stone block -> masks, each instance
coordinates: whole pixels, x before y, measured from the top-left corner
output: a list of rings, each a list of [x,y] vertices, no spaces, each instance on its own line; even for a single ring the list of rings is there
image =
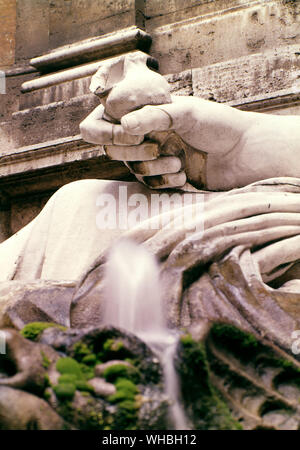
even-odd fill
[[[49,0],[17,0],[17,17],[16,40],[16,62],[18,63],[38,55],[48,50],[49,46]]]
[[[19,101],[21,94],[21,86],[23,82],[34,79],[35,75],[34,73],[26,74],[14,75],[12,70],[5,70],[6,78],[6,94],[0,94],[0,122],[5,121],[11,120],[11,114],[14,112],[19,110]],[[1,154],[1,148],[0,151]]]
[[[259,95],[266,98],[278,91],[287,90],[296,91],[300,91],[300,62],[299,45],[291,45],[278,49],[270,50],[203,67],[192,70],[193,88],[193,95],[220,102],[230,102],[233,104],[237,104],[251,98]]]
[[[93,36],[97,36],[124,28],[137,24],[136,23],[135,0],[103,0],[99,1],[89,0],[52,0],[50,3],[50,48],[54,48],[65,44],[88,38]]]
[[[14,131],[14,139],[16,147],[20,147],[39,143],[69,136],[76,136],[79,132],[79,124],[85,118],[87,114],[99,104],[99,100],[92,94],[88,94],[80,97],[71,98],[70,100],[56,102],[45,105],[32,108],[17,112],[12,115],[12,128]]]
[[[27,323],[38,321],[43,322],[54,322],[68,327],[70,323],[70,310],[72,298],[75,288],[75,284],[71,282],[58,282],[42,281],[41,280],[31,283],[24,283],[17,281],[2,282],[0,286],[0,326],[3,327],[11,326],[21,330]]]
[[[15,61],[15,42],[16,20],[16,0],[0,0],[0,61],[0,68],[4,68],[9,67],[13,65]]]
[[[225,9],[220,13],[195,17],[155,28],[149,28],[153,41],[150,54],[159,61],[160,70],[163,74],[180,72],[192,68],[205,66],[239,57],[262,52],[271,49],[292,44],[299,44],[300,40],[299,28],[300,16],[300,3],[296,2],[293,6],[276,1],[258,3],[249,2],[242,7]]]
[[[193,95],[193,89],[192,72],[191,70],[187,70],[176,74],[170,74],[165,76],[166,79],[170,85],[172,94],[181,95]]]
[[[256,0],[177,0],[171,0],[167,2],[163,2],[160,0],[147,0],[145,13],[147,29],[151,30],[159,26],[172,23],[199,16],[211,15],[219,13],[222,11],[230,9],[230,10],[237,9],[247,6]]]

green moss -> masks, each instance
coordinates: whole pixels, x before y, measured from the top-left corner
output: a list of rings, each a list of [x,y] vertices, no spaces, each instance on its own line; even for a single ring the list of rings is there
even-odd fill
[[[138,382],[140,378],[140,374],[138,370],[134,367],[132,367],[119,363],[121,364],[116,364],[109,367],[104,370],[103,375],[106,380],[110,382],[114,382],[115,381],[119,378],[126,378],[134,382]]]
[[[274,351],[256,339],[256,337],[249,333],[243,331],[231,325],[225,324],[216,324],[212,326],[211,335],[219,347],[223,347],[227,351],[234,354],[239,360],[247,364],[251,363],[257,367],[278,367],[283,369],[283,371],[278,379],[284,378],[297,380],[299,377],[300,369],[295,366],[291,361],[278,357]],[[241,376],[240,379],[236,384],[241,386]],[[293,381],[293,384],[297,384],[297,381]],[[278,380],[274,380],[275,384]]]
[[[84,356],[82,360],[82,363],[89,365],[95,365],[97,361],[96,355],[94,354],[90,354],[85,356]]]
[[[124,400],[118,404],[118,409],[115,415],[114,429],[118,429],[127,430],[132,430],[136,429],[137,417],[138,407],[136,402],[132,400]]]
[[[134,395],[138,393],[138,389],[136,385],[131,381],[127,379],[123,378],[118,378],[115,384],[117,390],[122,390],[129,394],[130,394]]]
[[[137,417],[137,413],[139,408],[138,403],[136,400],[136,396],[139,391],[136,385],[130,380],[126,378],[116,378],[115,384],[117,391],[116,393],[108,397],[108,401],[112,403],[117,404],[118,408],[113,420],[112,429],[136,429]]]
[[[130,364],[134,366],[137,362],[137,361],[132,358],[125,358],[124,361],[129,363]]]
[[[44,376],[45,383],[45,387],[51,386],[50,385],[50,379],[48,374],[47,372]]]
[[[46,329],[50,327],[56,327],[62,330],[66,330],[66,327],[63,326],[55,323],[47,322],[31,322],[23,327],[23,328],[20,332],[22,336],[28,339],[33,340],[37,340],[37,339],[42,332]]]
[[[246,349],[249,357],[249,352],[256,353],[261,347],[262,349],[262,344],[250,333],[245,332],[231,325],[225,324],[214,324],[211,330],[211,336],[218,341],[218,345],[224,346],[228,348],[234,352],[236,351],[240,356],[247,353],[244,353]]]
[[[133,401],[135,400],[135,395],[139,392],[137,386],[131,381],[127,379],[123,378],[118,378],[115,384],[117,391],[116,393],[108,397],[108,401],[112,403],[117,403],[128,400]]]
[[[72,350],[73,350],[74,356],[75,359],[80,362],[87,356],[94,354],[92,350],[86,343],[79,341],[75,343]]]
[[[104,425],[105,422],[104,421],[103,413],[94,411],[92,411],[89,416],[89,422],[93,424],[93,427],[102,429]]]
[[[70,383],[75,384],[76,380],[77,380],[77,376],[73,374],[66,373],[66,374],[61,375],[58,380],[59,383]]]
[[[185,335],[180,338],[181,345],[179,350],[180,364],[179,370],[182,380],[188,380],[188,382],[184,382],[182,386],[183,397],[190,416],[191,415],[197,429],[242,429],[241,424],[233,418],[228,407],[222,398],[220,394],[213,385],[211,381],[210,369],[205,346],[202,342],[197,342],[189,335]]]
[[[66,374],[70,374],[76,376],[76,378],[82,379],[83,377],[81,367],[78,362],[74,359],[69,357],[65,357],[61,358],[57,361],[56,366],[57,370],[63,375]]]
[[[113,359],[124,359],[131,356],[131,354],[125,346],[122,340],[120,339],[115,339],[109,338],[103,343],[102,347],[102,351],[101,351],[97,354],[97,358],[100,360],[107,361]]]
[[[189,346],[190,347],[194,346],[195,342],[190,334],[186,333],[188,334],[185,334],[180,337],[180,341],[185,348]]]
[[[269,354],[267,355],[265,354],[258,356],[256,363],[270,366],[278,367],[284,369],[285,372],[290,373],[294,373],[295,377],[299,378],[300,368],[294,365],[291,361],[278,357],[274,354]]]
[[[78,389],[80,391],[88,392],[93,393],[94,391],[94,390],[93,386],[92,386],[86,382],[82,380],[77,380],[75,383],[76,389]]]
[[[129,399],[127,393],[122,391],[117,391],[116,393],[111,395],[108,397],[108,401],[111,403],[116,403],[124,401],[130,399],[132,399],[132,396],[129,396]],[[134,399],[134,396],[133,397]]]
[[[104,371],[104,375],[108,380],[113,381],[117,389],[116,393],[108,397],[108,401],[111,403],[117,404],[118,409],[113,419],[109,425],[113,429],[136,429],[136,425],[138,417],[137,414],[139,408],[136,395],[137,395],[139,391],[132,379],[137,379],[137,369],[126,366],[127,365],[118,364],[108,368]],[[128,375],[131,379],[127,379]]]
[[[91,395],[91,393],[87,391],[81,391],[81,395],[85,397],[90,397]]]
[[[122,341],[120,340],[111,339],[107,339],[103,345],[103,349],[106,351],[109,351],[118,352],[124,348],[124,345]]]
[[[93,378],[95,376],[94,372],[94,368],[90,366],[88,366],[82,363],[80,363],[80,368],[83,375],[86,380]]]
[[[72,398],[71,393],[68,397],[68,392],[75,392],[76,389],[83,392],[93,393],[94,391],[93,387],[87,383],[87,379],[93,378],[94,374],[94,370],[87,366],[81,363],[79,363],[74,359],[69,357],[60,358],[57,362],[56,367],[61,374],[59,378],[58,383],[54,388],[56,394],[60,400],[64,400]]]
[[[48,391],[50,390],[45,390],[44,394],[44,398],[45,400],[49,400],[51,396],[50,392]]]
[[[68,400],[72,399],[74,395],[76,390],[76,386],[74,384],[70,383],[60,383],[57,385],[53,387],[55,388],[53,388],[56,395],[60,400]]]
[[[41,351],[42,360],[42,364],[45,369],[49,368],[50,364],[51,366],[51,361],[43,351]]]
[[[119,404],[119,409],[122,409],[127,411],[128,412],[136,414],[136,412],[138,408],[135,401],[134,401],[127,400],[120,403]]]

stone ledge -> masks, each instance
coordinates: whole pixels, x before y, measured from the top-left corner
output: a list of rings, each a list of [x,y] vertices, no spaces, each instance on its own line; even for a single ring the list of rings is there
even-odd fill
[[[177,0],[171,2],[167,5],[159,0],[152,0],[146,7],[147,22],[146,20],[147,29],[152,30],[156,28],[178,22],[181,20],[192,19],[196,17],[207,18],[214,17],[255,6],[260,7],[265,3],[269,3],[275,0],[217,0],[191,0],[187,1]]]
[[[81,135],[77,135],[20,148],[14,151],[14,153],[0,157],[0,187],[1,193],[9,198],[17,196],[30,194],[34,192],[44,192],[55,189],[69,182],[84,178],[115,179],[132,179],[132,176],[126,166],[121,162],[109,160],[103,153],[102,146],[89,144],[82,140]]]
[[[152,41],[151,36],[142,30],[134,26],[127,29],[75,43],[67,46],[62,47],[42,56],[31,59],[30,64],[42,72],[55,71],[64,68],[81,64],[92,61],[96,59],[101,59],[137,49],[148,52]]]
[[[93,110],[99,103],[99,101],[96,96],[91,94],[77,96],[65,101],[60,101],[30,108],[19,111],[12,114],[12,121],[13,139],[15,144],[15,148],[38,144],[42,142],[53,140],[53,137],[57,139],[75,135],[79,133],[79,125],[89,112]]]
[[[36,194],[42,194],[43,196],[49,192],[51,194],[64,185],[71,182],[83,179],[96,179],[111,180],[134,181],[135,179],[123,163],[106,160],[104,156],[83,161],[77,161],[63,165],[38,170],[34,170],[23,173],[14,174],[6,177],[0,178],[0,189],[7,199],[14,200],[23,197],[27,199]]]
[[[59,165],[80,160],[84,160],[101,156],[104,154],[103,147],[87,143],[83,141],[80,135],[76,135],[50,141],[35,145],[21,147],[17,149],[12,153],[0,157],[0,178],[13,174],[22,173],[33,170],[38,170],[46,167]],[[31,162],[34,164],[27,164]]]
[[[229,60],[225,62],[214,64],[200,68],[192,69],[193,94],[196,96],[221,102],[228,102],[236,104],[249,103],[249,99],[253,98],[256,101],[255,97],[258,95],[267,99],[278,91],[287,90],[292,93],[300,91],[300,66],[299,45],[291,45],[276,49],[262,52]]]
[[[268,94],[269,95],[259,95],[248,98],[246,98],[241,101],[236,101],[228,102],[229,105],[247,111],[261,111],[268,112],[268,110],[273,111],[284,109],[290,107],[300,106],[300,89],[294,91],[291,89],[289,90],[283,90]]]

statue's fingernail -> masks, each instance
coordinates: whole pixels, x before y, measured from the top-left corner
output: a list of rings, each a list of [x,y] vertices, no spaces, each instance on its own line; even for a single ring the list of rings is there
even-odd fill
[[[122,121],[121,120],[123,126],[128,129],[136,129],[139,124],[138,120],[137,119],[134,115],[131,115],[131,116],[123,118]]]

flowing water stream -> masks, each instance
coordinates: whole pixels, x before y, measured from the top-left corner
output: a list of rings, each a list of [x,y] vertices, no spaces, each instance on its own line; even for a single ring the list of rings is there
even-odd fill
[[[179,334],[167,328],[164,318],[159,277],[159,268],[153,256],[142,247],[130,241],[121,240],[113,247],[108,260],[106,273],[107,299],[104,317],[105,324],[125,329],[141,338],[153,351],[159,359],[162,365],[164,377],[165,392],[170,401],[170,418],[174,429],[187,430],[189,427],[180,400],[179,380],[174,365],[174,360]]]

